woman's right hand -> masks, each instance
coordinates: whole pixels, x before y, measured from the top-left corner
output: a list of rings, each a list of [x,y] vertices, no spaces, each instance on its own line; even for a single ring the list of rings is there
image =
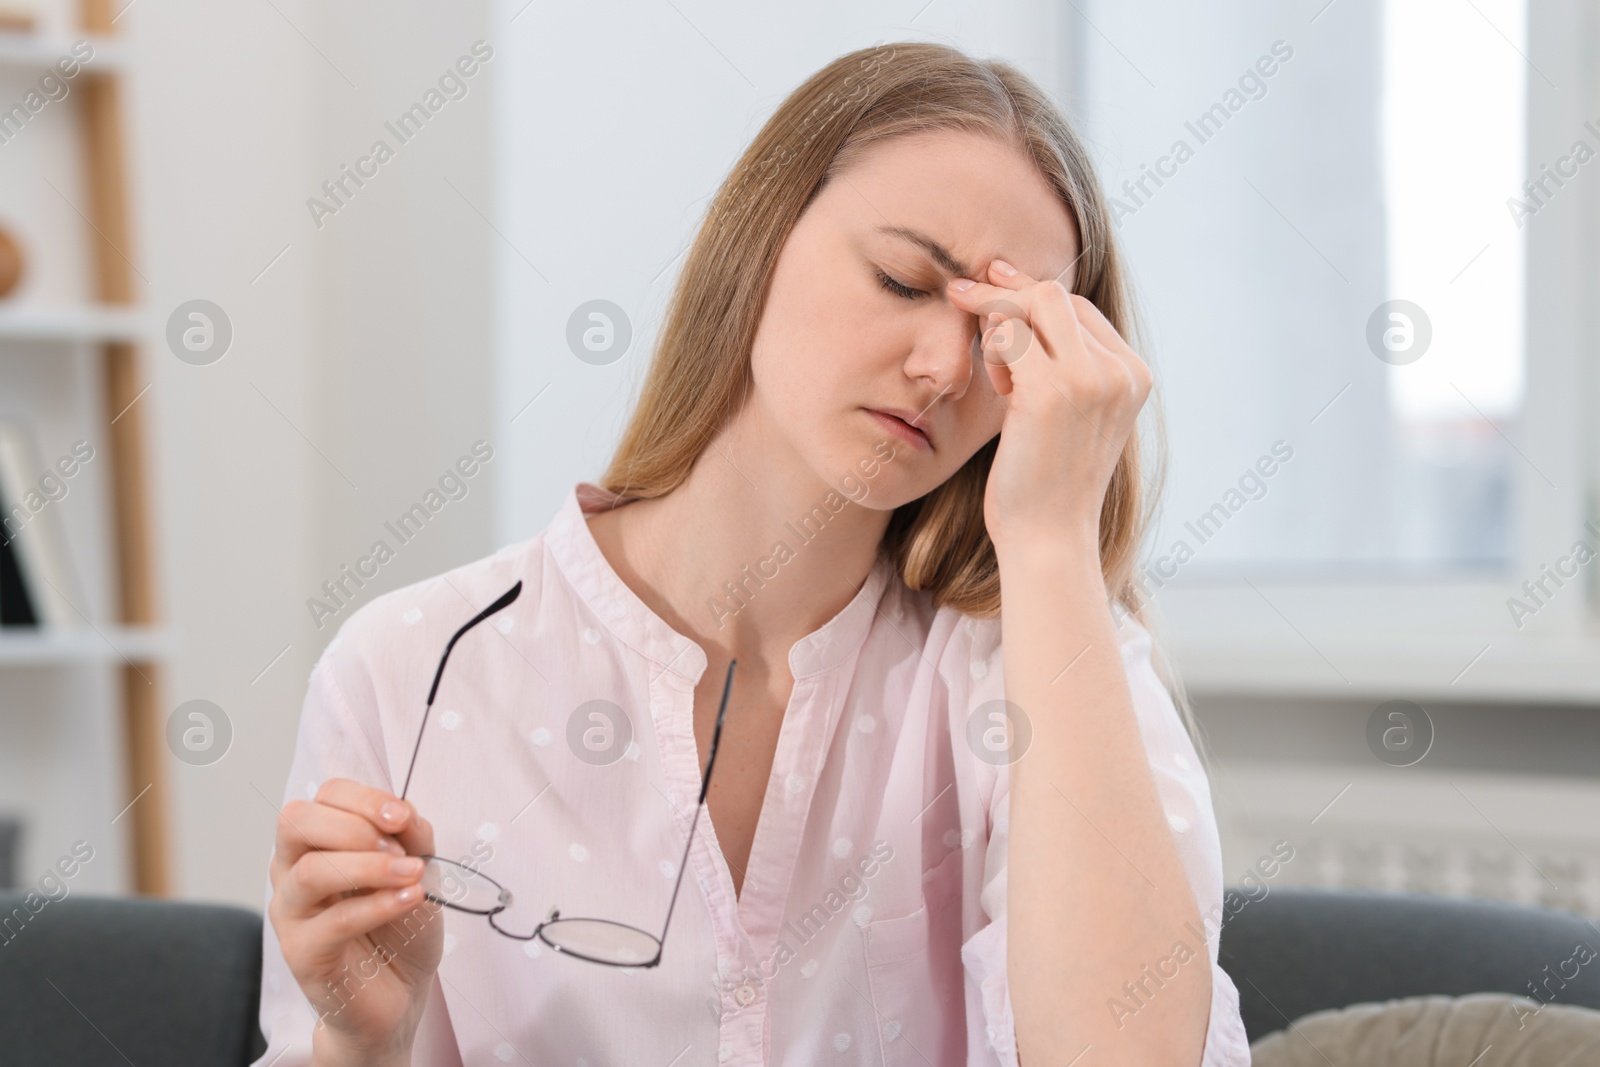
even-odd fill
[[[433,853],[433,830],[409,803],[378,789],[340,777],[325,781],[312,801],[289,800],[281,811],[270,873],[273,892],[268,910],[285,960],[320,1019],[313,1036],[315,1062],[408,1062],[411,1046],[443,948],[443,908],[422,896],[420,855]]]

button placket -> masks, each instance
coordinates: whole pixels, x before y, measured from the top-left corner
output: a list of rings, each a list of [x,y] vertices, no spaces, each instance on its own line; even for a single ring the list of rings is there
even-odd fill
[[[720,871],[714,854],[718,851],[709,812],[698,810],[702,770],[693,730],[694,687],[665,668],[655,680],[649,683],[650,706],[667,780],[668,798],[674,811],[673,826],[686,834],[691,820],[698,817],[688,858],[689,872],[706,903],[719,957],[717,985],[724,987],[718,1002],[718,1015],[726,1019],[729,994],[723,979],[729,953],[744,940],[730,874]],[[674,862],[681,853],[683,841],[680,836]],[[682,763],[679,754],[688,758]]]
[[[736,991],[725,994],[725,1007],[719,1032],[721,1047],[730,1050],[727,1055],[732,1056],[732,1049],[738,1049],[741,1063],[761,1063],[761,1052],[766,1042],[768,1021],[765,1011],[765,1002],[754,986],[741,986],[740,989],[751,988],[749,1007],[739,1007]]]
[[[816,675],[796,676],[780,727],[772,767],[751,848],[744,889],[736,904],[743,930],[761,937],[776,936],[798,855],[800,833],[816,782],[809,763],[802,766],[796,757],[816,751],[820,745],[819,732],[827,722],[826,686],[819,686]]]

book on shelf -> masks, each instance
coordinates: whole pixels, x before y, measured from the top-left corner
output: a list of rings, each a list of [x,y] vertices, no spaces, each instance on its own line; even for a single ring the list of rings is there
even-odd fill
[[[67,482],[43,462],[30,423],[15,417],[0,417],[0,541],[4,544],[0,561],[0,604],[5,625],[34,626],[52,629],[74,629],[84,625],[86,603],[72,560],[59,505],[67,493]]]
[[[37,626],[38,620],[22,578],[13,547],[3,533],[0,533],[0,626]]]

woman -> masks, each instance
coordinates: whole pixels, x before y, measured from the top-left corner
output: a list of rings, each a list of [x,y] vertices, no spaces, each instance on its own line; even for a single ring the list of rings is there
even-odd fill
[[[1157,673],[1133,575],[1144,518],[1135,423],[1152,378],[1122,334],[1131,330],[1125,274],[1085,150],[1047,96],[1013,68],[933,44],[895,44],[844,55],[797,88],[766,124],[720,190],[686,261],[638,407],[600,484],[579,483],[539,537],[373,601],[348,619],[313,671],[272,862],[262,1019],[272,1064],[1048,1064],[1083,1063],[1248,1064],[1236,990],[1215,961],[1223,877],[1206,776],[1179,709]],[[533,935],[552,910],[661,933],[654,968],[564,958],[562,938]],[[440,884],[423,893],[420,856],[438,854],[507,888],[511,903],[490,917],[439,908]],[[725,685],[732,678],[716,773],[698,810]]]

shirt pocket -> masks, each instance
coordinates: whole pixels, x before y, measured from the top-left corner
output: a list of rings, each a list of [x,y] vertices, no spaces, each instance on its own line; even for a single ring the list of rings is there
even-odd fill
[[[964,850],[956,849],[922,877],[922,905],[908,915],[869,921],[863,928],[868,987],[883,1065],[889,1067],[963,1062],[965,1034],[965,1005],[960,954],[962,909],[958,905],[962,887]]]

